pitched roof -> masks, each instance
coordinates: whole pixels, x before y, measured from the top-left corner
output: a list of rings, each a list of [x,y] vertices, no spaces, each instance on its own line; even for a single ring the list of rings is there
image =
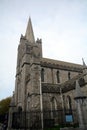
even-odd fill
[[[67,62],[56,60],[46,58],[42,58],[41,61],[41,65],[47,67],[45,66],[50,67],[62,69],[71,69],[73,72],[73,70],[82,72],[83,66],[83,65],[73,63]]]

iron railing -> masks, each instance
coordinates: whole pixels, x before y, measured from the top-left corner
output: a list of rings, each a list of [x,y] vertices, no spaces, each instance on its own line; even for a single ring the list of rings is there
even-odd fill
[[[22,112],[14,112],[12,115],[12,128],[15,129],[31,129],[29,130],[34,129],[41,129],[42,127],[41,121],[42,122],[43,120],[43,128],[50,128],[55,126],[56,125],[60,125],[58,124],[63,125],[68,123],[72,123],[73,124],[78,122],[76,111],[77,110],[71,110],[73,111],[68,110],[64,111],[65,110],[56,110],[52,111],[48,110],[49,111],[43,111],[43,113],[40,112],[42,111],[38,111]],[[43,119],[41,118],[41,114],[43,114]],[[69,120],[66,120],[66,116],[67,118]]]

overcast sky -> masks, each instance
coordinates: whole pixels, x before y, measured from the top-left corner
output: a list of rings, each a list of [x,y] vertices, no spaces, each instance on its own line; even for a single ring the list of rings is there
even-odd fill
[[[86,64],[87,62],[87,0],[0,0],[0,100],[9,96],[11,96],[15,87],[16,61],[17,63],[17,48],[19,43],[20,37],[21,34],[25,35],[25,33],[29,16],[31,16],[32,22],[35,38],[36,39],[37,37],[42,38],[43,46],[43,56],[48,58],[60,60],[69,62],[73,62],[78,64],[82,64],[82,56],[84,59]]]

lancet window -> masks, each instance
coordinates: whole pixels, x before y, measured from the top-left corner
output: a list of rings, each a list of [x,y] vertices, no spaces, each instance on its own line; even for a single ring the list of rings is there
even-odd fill
[[[58,70],[56,73],[57,79],[57,83],[60,83],[60,72]]]
[[[42,67],[41,74],[41,81],[44,82],[44,69]]]
[[[72,79],[71,78],[71,74],[72,73],[68,72],[68,80]]]

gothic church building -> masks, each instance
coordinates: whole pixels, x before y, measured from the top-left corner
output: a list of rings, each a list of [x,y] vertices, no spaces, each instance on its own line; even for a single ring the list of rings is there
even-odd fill
[[[28,112],[35,111],[53,111],[64,109],[65,110],[73,110],[76,108],[75,99],[74,101],[75,93],[75,83],[77,79],[84,94],[87,95],[87,68],[83,60],[83,65],[76,64],[67,62],[44,58],[42,54],[42,40],[38,38],[37,38],[36,42],[35,40],[32,25],[30,17],[29,19],[26,31],[25,36],[21,35],[20,42],[18,49],[17,63],[16,74],[15,89],[10,106],[14,108],[9,112],[15,112],[19,110]],[[54,113],[50,113],[50,117],[51,119],[55,119],[55,123],[59,123],[60,121],[59,117]],[[45,118],[44,116],[43,114],[43,118]]]

